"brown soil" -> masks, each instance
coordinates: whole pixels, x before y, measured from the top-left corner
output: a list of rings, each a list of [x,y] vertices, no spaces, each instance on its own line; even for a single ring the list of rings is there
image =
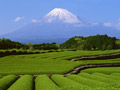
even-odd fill
[[[111,59],[120,58],[120,53],[116,53],[112,54],[107,54],[103,55],[91,56],[85,56],[77,58],[74,58],[70,60],[72,61],[85,60],[100,60]]]
[[[92,64],[90,65],[85,65],[77,67],[73,70],[67,73],[63,74],[65,76],[72,74],[77,74],[82,70],[89,68],[104,67],[120,67],[120,64],[95,64],[97,65]]]

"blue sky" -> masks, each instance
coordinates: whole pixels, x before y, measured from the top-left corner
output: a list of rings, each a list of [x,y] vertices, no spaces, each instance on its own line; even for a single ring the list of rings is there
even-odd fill
[[[106,23],[104,22],[116,23],[120,22],[119,17],[120,19],[120,0],[0,0],[0,35],[6,33],[11,32],[18,29],[23,27],[28,24],[32,22],[32,19],[39,19],[50,11],[55,8],[62,8],[66,9],[71,12],[80,17],[86,18],[87,19],[91,21],[98,22]],[[16,22],[15,20],[16,18]]]

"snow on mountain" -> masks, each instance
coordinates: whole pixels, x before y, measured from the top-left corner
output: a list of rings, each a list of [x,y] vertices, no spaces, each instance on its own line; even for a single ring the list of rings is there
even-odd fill
[[[61,23],[59,22],[69,24],[74,24],[75,27],[88,26],[94,26],[100,24],[98,23],[89,21],[89,20],[82,18],[77,17],[76,15],[72,13],[65,9],[60,8],[56,8],[54,9],[44,16],[39,20],[32,20],[32,22],[43,23],[43,22],[48,23]]]
[[[44,20],[46,22],[50,23],[56,21],[67,23],[80,23],[80,22],[77,16],[73,14],[65,9],[60,8],[56,8],[51,11],[41,19]]]

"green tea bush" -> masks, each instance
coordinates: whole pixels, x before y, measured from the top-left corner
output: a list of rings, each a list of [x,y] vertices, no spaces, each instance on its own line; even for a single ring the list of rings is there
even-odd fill
[[[7,90],[8,87],[15,82],[18,77],[14,75],[9,75],[7,76],[6,76],[0,79],[0,90]]]
[[[108,75],[100,73],[91,74],[85,73],[79,73],[78,75],[82,77],[88,78],[94,80],[101,82],[99,83],[97,83],[102,85],[101,86],[101,87],[98,88],[98,87],[91,90],[118,90],[120,89],[120,85],[119,84],[120,78],[119,77],[111,76],[113,75]],[[103,84],[104,85],[100,84],[103,83]],[[91,81],[90,83],[92,83]],[[95,84],[94,83],[94,85],[95,85]],[[100,88],[101,88],[101,89],[100,89]]]
[[[109,79],[106,75],[99,73],[94,73],[91,75],[95,76],[95,75],[99,77],[100,79],[101,77],[101,81],[111,84],[109,85],[116,88],[119,88],[120,90],[120,83],[119,85],[120,81],[119,80],[115,80],[114,78],[109,77]]]
[[[110,78],[106,77],[103,77],[103,76],[96,73],[90,74],[85,74],[87,75],[83,74],[80,73],[79,75],[83,77],[87,77],[87,78],[99,81],[105,83],[105,87],[103,84],[104,87],[109,88],[109,87],[120,88],[119,82],[120,83],[118,80],[113,79],[109,77]]]
[[[88,86],[81,84],[79,84],[79,83],[69,79],[63,76],[59,75],[54,75],[51,77],[54,82],[62,88],[62,90],[83,90],[88,89]]]
[[[111,73],[112,76],[120,76],[120,73]]]
[[[10,90],[33,90],[33,76],[29,75],[25,75],[23,76],[17,80],[14,84],[10,86],[11,87],[7,89]]]
[[[2,75],[0,75],[0,78],[2,78]]]
[[[60,89],[48,76],[44,75],[39,75],[35,80],[35,90],[60,90]]]
[[[86,77],[82,77],[78,75],[69,75],[66,77],[72,80],[79,82],[78,83],[86,85],[90,87],[100,87],[103,86],[101,87],[105,86],[105,83],[100,82],[100,81],[89,79],[89,77],[85,78]]]
[[[93,73],[95,72],[107,74],[116,73],[120,73],[120,67],[100,67],[98,68],[91,68],[83,70],[80,72]],[[115,60],[117,60],[116,58]],[[118,60],[119,60],[119,59],[118,58]],[[114,60],[113,59],[113,61],[114,61]]]
[[[95,75],[101,76],[109,79],[114,80],[120,81],[120,77],[119,78],[120,75],[119,73],[117,73],[119,76],[115,76],[111,74],[110,75],[101,73],[95,73]]]

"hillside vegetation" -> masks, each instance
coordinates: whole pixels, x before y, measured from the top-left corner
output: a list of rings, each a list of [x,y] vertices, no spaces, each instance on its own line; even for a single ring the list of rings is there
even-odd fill
[[[82,37],[77,36],[69,39],[69,40],[62,44],[60,46],[61,49],[72,49],[87,50],[105,50],[118,49],[119,45],[117,43],[116,45],[116,40],[118,40],[114,37],[109,37],[106,35],[95,35],[97,36]]]
[[[119,49],[120,47],[120,40],[119,40],[114,37],[110,37],[106,35],[95,35],[97,36],[92,36],[86,37],[76,36],[71,38],[65,42],[61,44],[58,44],[54,42],[52,43],[41,43],[40,41],[40,44],[32,44],[29,42],[25,44],[23,44],[19,42],[11,41],[10,39],[6,39],[4,38],[0,39],[0,49],[16,49],[31,50],[52,50],[50,49],[54,50],[61,49],[66,49],[81,50],[108,50]]]
[[[116,40],[118,40],[114,37],[109,37],[106,35],[97,35],[95,36],[83,37],[79,36],[81,37],[78,36],[70,38],[69,40],[62,44],[60,46],[61,49],[72,49],[87,50],[105,50],[118,49],[118,44],[116,44]]]

